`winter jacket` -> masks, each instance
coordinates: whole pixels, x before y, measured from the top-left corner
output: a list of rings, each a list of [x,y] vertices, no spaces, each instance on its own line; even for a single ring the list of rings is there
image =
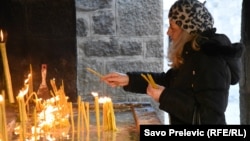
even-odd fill
[[[177,69],[170,68],[167,72],[158,73],[154,72],[128,72],[129,80],[129,84],[123,90],[138,93],[146,93],[147,83],[141,76],[141,73],[147,73],[151,74],[156,83],[159,85],[166,86],[160,97],[159,102],[159,108],[167,112],[170,117],[170,124],[195,124],[198,119],[199,124],[226,124],[225,113],[228,103],[229,89],[231,85],[237,84],[240,78],[241,68],[241,57],[243,50],[243,46],[239,43],[232,44],[226,35],[215,33],[215,29],[201,34],[206,37],[206,39],[202,38],[197,41],[200,46],[200,50],[198,51],[193,50],[190,42],[185,44],[182,56],[185,62]]]

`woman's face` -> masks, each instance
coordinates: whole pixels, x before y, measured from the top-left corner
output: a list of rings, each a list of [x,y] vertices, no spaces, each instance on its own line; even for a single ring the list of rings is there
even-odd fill
[[[170,25],[168,29],[167,34],[173,42],[177,41],[177,40],[179,37],[182,31],[181,27],[178,26],[173,20],[169,20],[169,23]]]

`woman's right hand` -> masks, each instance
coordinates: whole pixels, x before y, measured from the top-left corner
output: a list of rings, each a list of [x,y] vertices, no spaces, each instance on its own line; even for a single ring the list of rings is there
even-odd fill
[[[129,77],[125,74],[116,72],[112,72],[110,73],[105,75],[100,79],[110,86],[113,87],[125,86],[128,85],[129,81]]]
[[[164,86],[157,85],[157,88],[151,87],[153,86],[149,84],[147,88],[147,94],[153,98],[156,102],[159,102],[160,97],[165,88]]]

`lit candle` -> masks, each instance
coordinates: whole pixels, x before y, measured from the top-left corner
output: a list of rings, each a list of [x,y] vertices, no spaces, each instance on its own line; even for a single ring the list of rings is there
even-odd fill
[[[27,86],[24,90],[20,90],[20,92],[17,97],[19,108],[20,119],[21,123],[21,128],[22,126],[21,131],[22,131],[21,133],[21,137],[19,137],[23,140],[25,140],[26,134],[26,128],[27,116],[25,106],[24,96],[26,95],[28,91],[28,87]]]
[[[29,81],[29,96],[33,91],[33,77],[32,66],[30,63],[30,68]]]
[[[111,98],[109,98],[110,111],[111,115],[110,113],[111,119],[111,125],[113,126],[111,126],[113,131],[116,131],[116,121],[114,112],[113,105]]]
[[[81,126],[80,130],[83,131],[84,127],[84,117],[83,113],[84,115],[83,110],[83,102],[81,102],[80,105],[81,111],[80,109],[81,113],[80,111],[81,115],[81,117],[80,122],[81,120],[80,124],[81,122],[80,128]]]
[[[107,111],[106,106],[107,108],[106,103],[106,97],[101,97],[99,100],[101,104],[102,102],[102,107],[103,109],[102,114],[103,118],[102,116],[103,120],[102,118],[103,124],[103,131],[107,130],[107,113],[106,115]]]
[[[7,57],[6,48],[4,36],[2,29],[0,32],[0,49],[1,51],[3,64],[5,76],[7,88],[7,90],[9,101],[10,103],[14,103],[14,99],[12,85],[11,77],[9,69],[8,59]]]
[[[103,130],[111,130],[115,131],[117,130],[116,126],[116,122],[114,113],[113,104],[111,98],[108,97],[104,97],[102,101],[103,105]]]
[[[30,109],[29,105],[29,101],[28,101],[30,96],[32,93],[30,90],[30,82],[31,74],[29,74],[27,79],[26,79],[24,83],[26,84],[23,86],[28,87],[28,92],[25,96],[27,100],[27,102],[25,102],[25,104],[27,108],[27,112],[29,113],[29,109]]]
[[[100,137],[100,119],[99,115],[100,117],[99,112],[99,102],[98,93],[94,92],[92,92],[92,94],[94,97],[95,101],[95,105],[96,117],[97,129],[98,137]]]
[[[7,122],[6,118],[5,103],[4,98],[5,100],[4,96],[4,94],[5,96],[4,91],[2,91],[2,95],[0,95],[0,105],[1,119],[0,124],[1,122],[1,128],[0,126],[1,130],[2,140],[6,141],[8,140],[7,127],[6,121]]]
[[[111,119],[112,121],[111,114],[111,110],[109,98],[106,98],[107,112],[107,124],[108,128],[107,126],[108,130],[111,130],[112,126],[112,122]]]

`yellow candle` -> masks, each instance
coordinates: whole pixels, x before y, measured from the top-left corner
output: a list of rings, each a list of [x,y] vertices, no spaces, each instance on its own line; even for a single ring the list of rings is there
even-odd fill
[[[87,116],[85,107],[85,103],[83,101],[82,104],[82,108],[83,116],[86,128],[87,128],[88,124],[87,126]],[[82,122],[83,122],[83,121],[82,120]]]
[[[103,78],[103,75],[90,68],[86,68],[88,71],[96,75],[101,78],[102,76]]]
[[[110,104],[111,116],[111,120],[112,124],[111,122],[112,126],[112,130],[115,131],[116,131],[116,121],[114,111],[113,104],[111,98],[110,99]]]
[[[78,103],[78,116],[77,129],[77,137],[79,140],[80,136],[80,129],[81,115],[81,96],[78,96],[77,105]]]
[[[33,77],[32,66],[30,63],[30,68],[29,81],[29,94],[30,96],[32,92],[33,94]]]
[[[115,117],[113,105],[111,98],[107,97],[105,97],[103,101],[103,129],[106,130],[110,130],[115,131],[117,130],[116,126],[116,122]]]
[[[108,105],[107,101],[107,97],[103,97],[102,99],[103,107],[103,129],[104,131],[109,130],[108,127],[109,129],[108,124],[109,124],[108,121],[108,107],[107,103]]]
[[[26,128],[27,116],[25,106],[24,96],[26,95],[28,91],[28,87],[27,87],[23,90],[21,90],[17,97],[19,108],[20,119],[21,123],[21,128],[22,126],[21,130],[22,131],[21,133],[21,137],[19,137],[23,140],[25,140],[26,134]]]
[[[6,50],[5,40],[4,37],[2,29],[0,32],[0,49],[1,51],[3,64],[5,76],[7,88],[7,90],[9,101],[10,103],[14,103],[15,102],[14,99],[12,85],[11,76],[10,74],[8,60]]]
[[[21,99],[21,107],[22,113],[21,111],[22,117],[23,120],[21,121],[22,125],[23,136],[24,140],[26,136],[26,126],[27,116],[26,115],[25,104],[23,96]]]
[[[4,124],[3,120],[3,116],[0,116],[0,126],[1,124],[0,129],[0,135],[1,135],[0,139],[4,138],[1,136],[4,136],[3,129],[4,126],[1,126]],[[1,94],[0,101],[1,99],[0,106],[0,114],[3,115],[2,104],[2,102],[4,98],[3,98]]]
[[[86,111],[87,121],[87,126],[86,129],[87,127],[87,132],[89,132],[89,126],[90,122],[89,113],[89,102],[87,102],[85,103],[86,107]]]
[[[75,127],[74,126],[74,122],[73,109],[72,102],[69,102],[69,105],[71,118],[72,132],[74,132]]]
[[[24,83],[26,84],[24,85],[26,89],[26,86],[28,88],[28,92],[25,96],[25,98],[27,99],[27,103],[26,101],[25,103],[27,109],[28,114],[29,113],[29,109],[30,109],[29,105],[29,101],[28,100],[30,96],[32,93],[30,90],[30,82],[31,74],[29,74],[27,79],[26,79]]]
[[[6,118],[5,103],[4,98],[5,100],[4,96],[4,94],[5,96],[4,91],[2,91],[2,95],[0,95],[0,109],[2,117],[1,118],[1,122],[0,122],[2,126],[1,129],[2,139],[5,141],[9,140],[8,139],[7,129],[7,125],[6,121],[7,122]]]
[[[100,122],[99,107],[99,102],[98,93],[94,92],[92,92],[93,97],[94,95],[95,104],[96,118],[97,129],[98,137],[100,137]]]
[[[83,110],[83,102],[81,102],[80,105],[80,109],[81,113],[80,111],[81,115],[80,118],[81,116],[80,123],[81,123],[80,127],[80,131],[83,131],[84,129],[84,117],[83,113],[84,115]]]
[[[20,123],[21,127],[20,138],[21,140],[25,140],[24,137],[25,139],[24,135],[25,129],[24,130],[25,126],[24,121],[23,106],[22,102],[21,98],[22,100],[21,96],[18,96],[17,98],[19,109],[20,120],[21,124]]]
[[[37,140],[37,111],[35,107],[34,112],[34,127],[35,131],[34,129],[34,135],[35,141]]]
[[[111,130],[112,126],[112,124],[111,126],[112,123],[111,119],[112,121],[111,116],[111,111],[109,98],[108,97],[106,103],[107,101],[107,113],[108,119],[107,117],[108,126],[108,130]]]
[[[102,117],[103,119],[102,120],[103,124],[102,122],[103,126],[103,129],[105,132],[106,128],[106,116],[107,118],[106,113],[106,104],[105,99],[106,101],[105,97],[103,97],[99,100],[101,100],[103,110],[102,113]]]

